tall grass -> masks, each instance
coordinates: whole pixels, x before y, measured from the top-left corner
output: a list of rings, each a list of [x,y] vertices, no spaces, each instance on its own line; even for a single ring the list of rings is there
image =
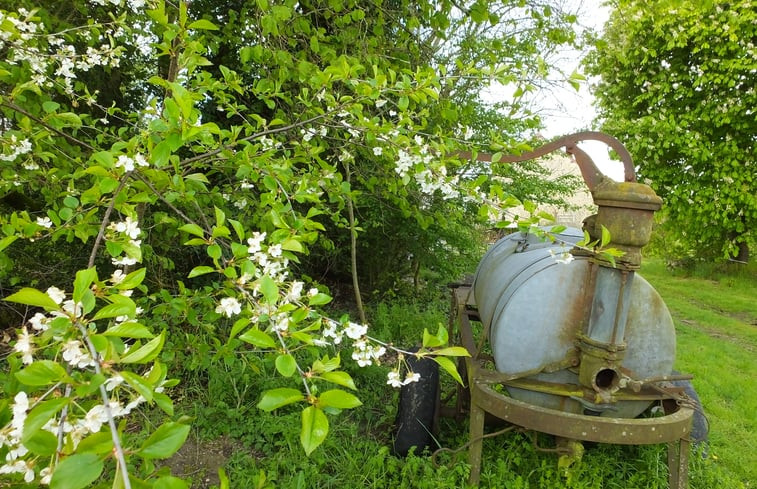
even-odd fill
[[[197,417],[194,427],[200,438],[229,434],[240,448],[230,455],[226,467],[233,488],[324,488],[429,489],[466,487],[469,471],[465,449],[454,455],[443,453],[435,461],[426,452],[399,459],[390,454],[392,431],[399,393],[386,385],[386,371],[392,365],[360,369],[344,353],[342,357],[360,389],[363,407],[329,417],[331,432],[325,444],[307,458],[299,446],[299,413],[286,411],[266,413],[256,410],[249,392],[217,392],[209,405],[199,408],[192,398],[184,406]],[[757,279],[748,273],[729,275],[717,270],[673,274],[660,262],[649,260],[641,272],[661,294],[671,310],[678,333],[677,369],[696,375],[694,382],[711,425],[710,444],[706,453],[692,453],[689,476],[691,489],[728,489],[753,488],[757,479],[757,355]],[[594,489],[667,489],[667,468],[664,445],[639,446],[589,445],[581,461],[566,471],[558,469],[556,456],[538,449],[554,447],[552,438],[541,434],[535,446],[532,434],[513,432],[485,440],[480,488],[534,489],[551,488]],[[376,304],[370,312],[372,333],[403,347],[415,345],[425,327],[434,332],[440,323],[447,324],[449,305],[447,297],[411,302],[396,301]],[[468,441],[467,420],[443,419],[437,441],[440,446],[456,449]],[[216,367],[221,375],[241,375],[236,365]],[[193,487],[208,488],[204,478],[197,478]]]
[[[757,480],[757,271],[755,267],[712,265],[700,265],[694,270],[667,270],[660,260],[648,260],[642,272],[666,301],[676,324],[678,345],[677,369],[694,374],[693,384],[699,394],[710,423],[710,458],[743,481],[747,487],[753,487]]]

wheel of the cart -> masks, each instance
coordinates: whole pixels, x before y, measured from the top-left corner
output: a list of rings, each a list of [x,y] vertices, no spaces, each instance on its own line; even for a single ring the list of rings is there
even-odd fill
[[[684,388],[684,392],[691,402],[694,412],[692,424],[692,428],[689,435],[691,440],[694,444],[702,444],[706,445],[708,441],[709,429],[709,425],[700,399],[690,380],[679,380],[670,382],[675,386]],[[680,373],[674,370],[672,373],[676,375]]]
[[[400,394],[398,410],[395,422],[395,434],[393,446],[394,455],[405,457],[414,446],[414,453],[421,454],[425,448],[436,447],[434,437],[436,433],[439,407],[439,365],[428,357],[419,359],[413,356],[408,358],[407,362],[409,369],[420,375],[420,380],[402,386]]]

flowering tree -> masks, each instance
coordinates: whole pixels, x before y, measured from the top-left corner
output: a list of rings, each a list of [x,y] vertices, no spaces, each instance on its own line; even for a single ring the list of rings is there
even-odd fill
[[[348,343],[359,366],[376,364],[391,346],[369,335],[367,325],[323,315],[320,308],[332,300],[323,288],[295,274],[300,263],[331,221],[344,222],[343,210],[362,200],[354,182],[381,195],[422,221],[432,203],[456,202],[497,220],[506,207],[502,189],[470,177],[468,163],[452,158],[462,137],[449,137],[448,129],[460,125],[445,97],[456,83],[478,79],[512,82],[512,72],[477,62],[441,70],[412,39],[448,39],[451,18],[477,25],[496,24],[495,9],[477,1],[464,16],[452,3],[416,3],[393,23],[368,20],[392,13],[379,2],[241,2],[232,9],[222,2],[171,2],[135,0],[80,0],[61,12],[59,2],[0,10],[0,127],[3,206],[0,245],[5,262],[22,262],[21,250],[72,262],[45,275],[13,276],[14,288],[5,299],[22,315],[2,379],[8,399],[0,403],[0,473],[57,487],[81,488],[104,476],[118,486],[187,487],[183,481],[154,469],[153,460],[171,456],[186,439],[190,426],[181,418],[167,421],[139,442],[126,433],[125,417],[142,404],[154,405],[175,419],[172,400],[164,390],[175,385],[160,352],[183,320],[165,320],[166,294],[186,297],[184,314],[229,327],[222,348],[271,356],[278,375],[293,382],[264,392],[257,406],[266,411],[301,404],[300,442],[308,455],[322,443],[329,429],[327,412],[360,406],[354,382],[331,347]],[[451,357],[465,352],[449,345],[444,327],[435,333],[425,332],[419,356],[430,355],[447,371],[458,376]],[[395,386],[418,380],[416,374],[404,371],[402,351],[386,382]],[[542,7],[520,7],[542,17]],[[46,265],[37,257],[25,270]],[[366,44],[347,50],[358,38]]]
[[[757,102],[755,88],[755,38],[757,22],[753,1],[731,2],[657,2],[620,1],[588,61],[590,71],[601,77],[596,93],[604,128],[622,139],[636,159],[640,176],[650,179],[655,191],[667,201],[665,210],[678,244],[674,249],[696,256],[727,256],[744,262],[748,261],[757,215],[755,122],[754,107]]]

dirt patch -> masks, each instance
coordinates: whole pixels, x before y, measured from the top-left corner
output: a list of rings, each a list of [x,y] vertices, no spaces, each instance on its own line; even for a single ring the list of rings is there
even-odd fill
[[[193,481],[191,487],[195,489],[209,489],[214,486],[218,487],[220,483],[218,475],[218,469],[224,466],[231,455],[236,451],[244,449],[240,443],[228,437],[223,437],[213,440],[199,440],[193,437],[189,437],[179,451],[165,463],[171,470],[172,475]]]
[[[740,347],[750,352],[757,352],[757,348],[746,342],[741,337],[727,334],[720,331],[715,330],[695,321],[686,319],[679,319],[680,322],[698,330],[713,338],[731,343]]]

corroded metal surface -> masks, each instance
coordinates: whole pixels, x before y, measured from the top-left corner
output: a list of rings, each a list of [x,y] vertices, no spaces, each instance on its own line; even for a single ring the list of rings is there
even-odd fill
[[[641,249],[650,239],[654,212],[660,208],[662,201],[649,186],[637,182],[631,156],[618,140],[602,133],[586,132],[566,136],[526,153],[501,157],[496,161],[490,155],[459,153],[458,157],[487,161],[509,163],[537,158],[563,147],[574,156],[599,212],[585,221],[584,231],[604,247],[608,229],[612,247],[624,253],[616,260],[593,249],[577,248],[583,233],[575,230],[557,236],[555,242],[541,242],[529,235],[517,234],[505,238],[493,246],[480,263],[472,289],[463,286],[453,290],[451,326],[458,325],[461,342],[471,355],[462,369],[467,374],[470,409],[470,443],[471,483],[479,483],[484,418],[487,413],[524,428],[551,434],[563,439],[620,444],[668,444],[669,485],[671,489],[687,488],[688,439],[694,410],[672,403],[676,408],[660,417],[636,418],[656,401],[666,406],[678,396],[657,382],[671,373],[675,355],[675,332],[670,314],[656,291],[636,273],[641,263]],[[589,139],[603,141],[615,150],[624,164],[625,182],[616,182],[604,176],[577,143]],[[483,323],[483,335],[476,344],[470,325],[475,318]],[[565,265],[557,263],[553,257],[569,252],[577,258]],[[491,347],[492,359],[481,351],[487,339]],[[494,389],[499,385],[508,395]]]
[[[678,406],[672,413],[660,417],[636,419],[590,416],[541,407],[496,392],[492,385],[498,383],[518,382],[505,374],[486,368],[486,361],[476,345],[470,322],[479,318],[469,287],[459,287],[452,290],[452,309],[462,345],[469,351],[470,357],[465,359],[469,400],[470,433],[469,462],[471,466],[470,484],[478,485],[481,468],[485,417],[488,412],[517,426],[574,440],[619,444],[651,444],[668,443],[669,489],[687,489],[689,441],[693,409]],[[668,397],[658,391],[642,390],[637,393],[629,392],[625,394],[628,398],[649,399]],[[570,394],[581,395],[581,386],[558,386],[564,388],[566,392],[552,392],[559,395]]]

